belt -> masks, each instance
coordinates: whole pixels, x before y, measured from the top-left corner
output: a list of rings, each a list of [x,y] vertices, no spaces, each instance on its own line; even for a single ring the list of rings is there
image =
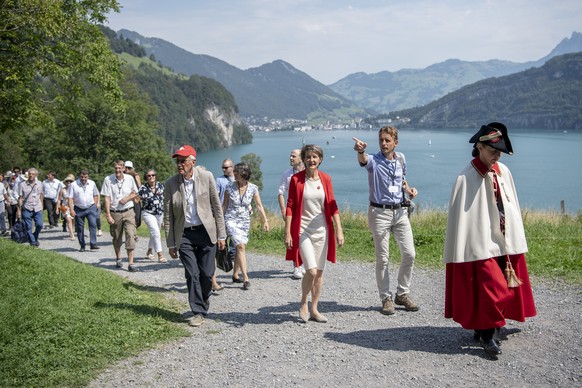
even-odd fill
[[[184,229],[185,231],[190,230],[188,231],[193,231],[198,230],[204,227],[204,225],[202,224],[193,226],[185,227]]]
[[[403,206],[400,204],[389,204],[385,205],[379,204],[372,202],[370,202],[370,206],[378,208],[386,209],[390,209],[395,210],[395,209],[399,209]]]
[[[123,213],[128,211],[133,208],[127,208],[129,209],[119,210],[110,210],[110,212],[117,213]]]
[[[86,210],[96,205],[92,204],[91,205],[85,208],[75,205],[74,204],[74,208],[80,209],[82,210]]]

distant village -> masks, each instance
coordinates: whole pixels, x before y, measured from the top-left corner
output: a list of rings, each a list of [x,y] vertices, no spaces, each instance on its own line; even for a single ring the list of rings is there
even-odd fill
[[[243,121],[247,126],[251,132],[293,131],[300,132],[338,130],[352,129],[367,130],[381,127],[387,125],[393,125],[400,126],[408,124],[411,120],[408,118],[401,118],[397,116],[393,118],[356,118],[347,123],[345,122],[338,122],[326,121],[325,123],[311,124],[306,120],[290,119],[278,119],[266,117],[257,117],[252,116],[248,117],[244,117]]]

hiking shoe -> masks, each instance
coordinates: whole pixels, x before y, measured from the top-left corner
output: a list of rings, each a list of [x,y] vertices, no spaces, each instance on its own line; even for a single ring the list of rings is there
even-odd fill
[[[101,249],[96,245],[90,245],[90,250],[93,251]]]
[[[417,311],[419,310],[419,306],[415,303],[409,295],[408,292],[407,294],[397,295],[396,296],[395,301],[394,299],[395,304],[403,306],[406,311]]]
[[[189,320],[189,325],[193,327],[198,327],[202,325],[204,323],[205,319],[203,315],[202,314],[198,314]]]
[[[381,313],[385,315],[391,315],[395,314],[395,308],[392,300],[389,296],[383,300],[382,305]]]
[[[296,279],[302,279],[304,275],[301,269],[301,267],[295,267],[293,273],[293,278]]]
[[[131,272],[135,272],[139,271],[138,268],[137,268],[133,265],[128,265],[128,271]]]
[[[118,259],[117,261],[116,259],[116,268],[122,268],[123,264],[122,259]]]

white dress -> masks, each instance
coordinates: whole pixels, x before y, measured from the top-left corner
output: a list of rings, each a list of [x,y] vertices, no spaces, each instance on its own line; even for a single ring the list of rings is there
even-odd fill
[[[308,269],[317,268],[322,271],[325,267],[327,252],[327,230],[324,212],[324,206],[325,194],[320,180],[314,181],[306,180],[304,188],[299,244],[300,254],[305,267]]]
[[[229,197],[228,206],[224,215],[227,234],[235,246],[241,244],[247,244],[249,237],[251,210],[251,203],[255,193],[259,191],[257,186],[249,182],[246,190],[241,196],[236,182],[230,182],[225,189]]]

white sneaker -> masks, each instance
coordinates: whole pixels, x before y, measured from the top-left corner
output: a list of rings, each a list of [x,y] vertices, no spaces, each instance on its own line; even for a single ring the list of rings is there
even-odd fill
[[[296,279],[302,279],[304,274],[300,267],[295,267],[293,273],[293,278]]]

